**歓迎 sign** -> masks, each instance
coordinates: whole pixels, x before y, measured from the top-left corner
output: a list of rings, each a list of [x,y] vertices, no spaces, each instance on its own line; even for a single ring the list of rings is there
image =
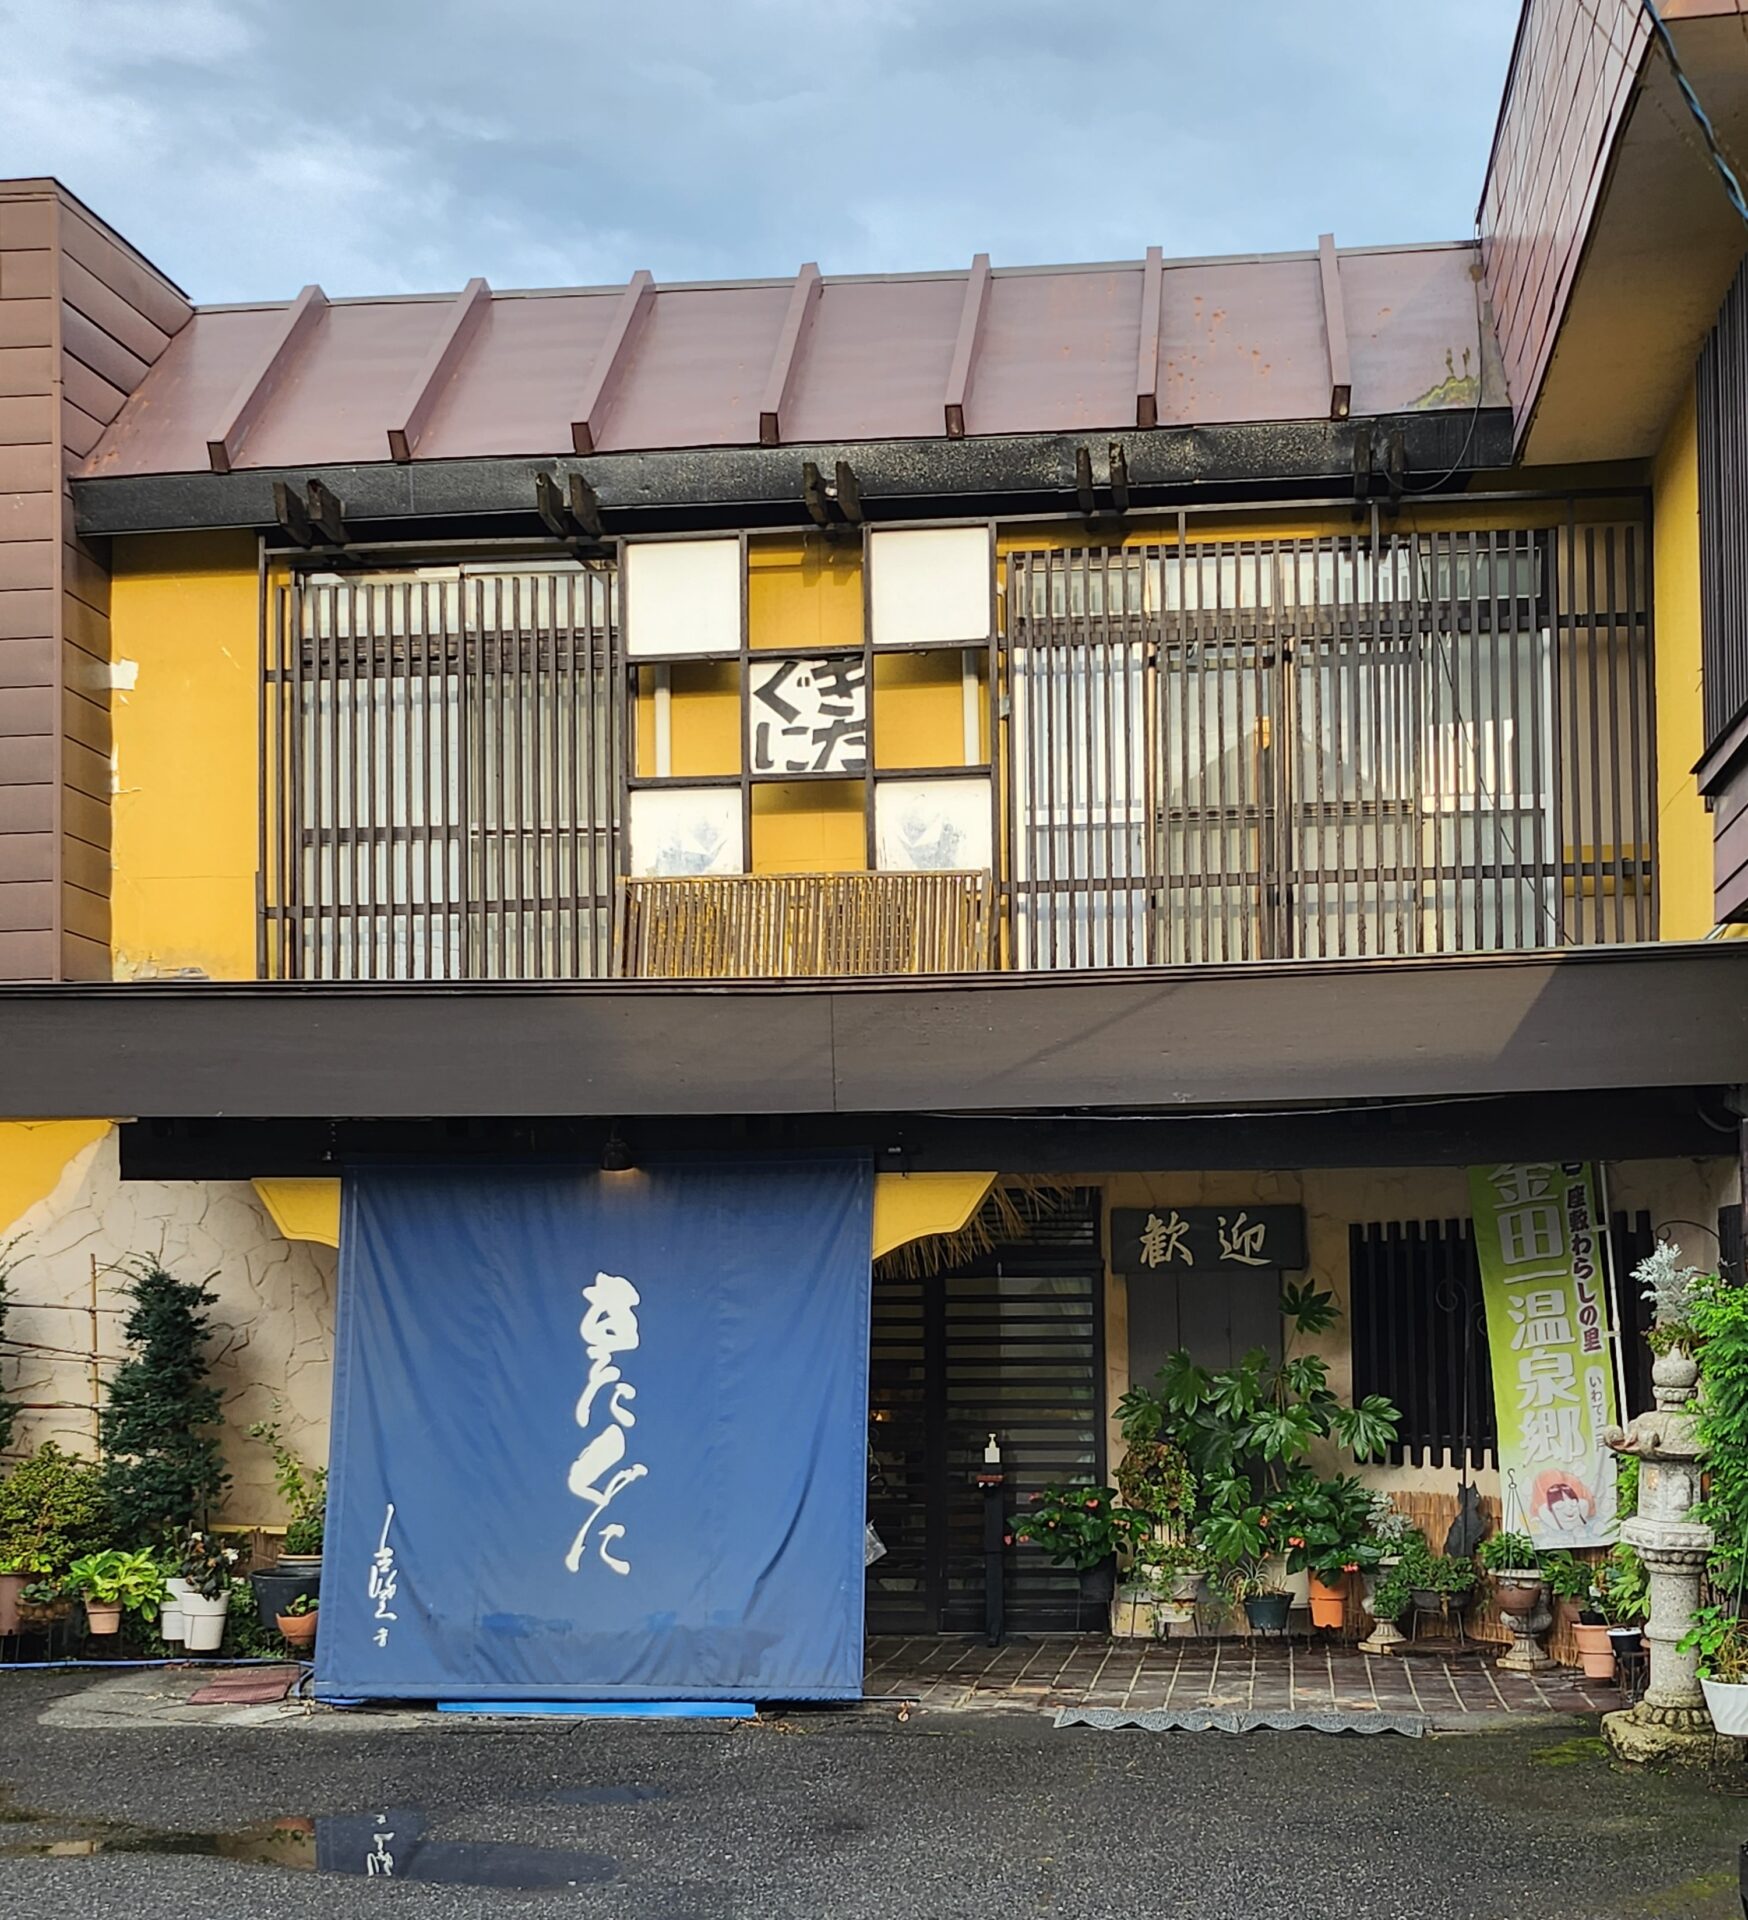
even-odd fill
[[[1594,1167],[1584,1163],[1514,1163],[1470,1168],[1469,1178],[1497,1406],[1499,1467],[1505,1491],[1505,1526],[1528,1534],[1539,1547],[1603,1546],[1617,1539],[1615,1461],[1601,1436],[1617,1419],[1605,1273],[1606,1245]]]
[[[1172,1272],[1303,1268],[1306,1260],[1303,1208],[1290,1206],[1152,1207],[1112,1209],[1112,1270],[1133,1276]]]

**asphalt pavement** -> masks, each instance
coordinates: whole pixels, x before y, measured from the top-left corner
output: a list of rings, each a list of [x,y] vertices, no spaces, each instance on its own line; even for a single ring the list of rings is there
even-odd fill
[[[1560,1726],[1435,1738],[1056,1730],[1041,1713],[811,1712],[750,1726],[498,1723],[350,1725],[344,1737],[299,1725],[44,1726],[43,1712],[72,1705],[83,1678],[0,1674],[0,1915],[6,1920],[306,1920],[378,1916],[601,1915],[617,1920],[724,1920],[880,1916],[885,1920],[1005,1920],[1022,1915],[1233,1920],[1739,1920],[1735,1859],[1748,1822],[1740,1778],[1651,1778],[1615,1770],[1594,1738]]]

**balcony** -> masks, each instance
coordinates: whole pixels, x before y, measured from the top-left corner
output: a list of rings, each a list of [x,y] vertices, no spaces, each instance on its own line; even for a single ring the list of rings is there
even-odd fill
[[[1540,950],[1652,940],[1658,931],[1647,525],[1641,518],[1596,518],[1594,503],[1522,498],[1491,528],[1456,525],[1306,537],[1199,539],[1187,514],[1175,542],[1010,551],[1000,564],[998,628],[981,647],[953,647],[944,678],[911,672],[898,701],[870,643],[833,677],[859,701],[865,735],[891,744],[924,693],[941,693],[951,714],[928,738],[964,738],[964,766],[847,756],[814,778],[768,773],[751,753],[757,692],[772,676],[757,648],[687,675],[630,658],[618,628],[616,572],[549,566],[336,580],[296,575],[275,594],[266,640],[260,974],[272,979],[737,979],[1078,970]],[[890,871],[740,872],[778,782],[796,807],[838,808],[837,868],[900,860]],[[714,750],[743,758],[668,776],[688,716],[708,716]],[[660,780],[642,769],[650,736],[669,742]]]

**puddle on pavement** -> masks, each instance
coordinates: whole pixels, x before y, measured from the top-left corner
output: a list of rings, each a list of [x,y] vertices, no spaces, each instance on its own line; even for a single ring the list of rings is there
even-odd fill
[[[392,1809],[373,1814],[282,1818],[230,1832],[190,1832],[150,1829],[114,1823],[79,1822],[77,1836],[34,1842],[0,1844],[0,1858],[77,1858],[109,1853],[201,1856],[315,1872],[518,1891],[563,1889],[603,1883],[616,1878],[616,1862],[602,1854],[505,1842],[443,1841],[428,1838],[426,1817],[416,1809]],[[562,1798],[613,1801],[661,1797],[656,1789],[578,1789]],[[61,1823],[45,1814],[43,1823]]]

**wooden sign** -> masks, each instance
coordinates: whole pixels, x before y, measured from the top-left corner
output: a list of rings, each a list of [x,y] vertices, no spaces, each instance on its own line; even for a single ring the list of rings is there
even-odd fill
[[[1178,1207],[1162,1205],[1151,1208],[1113,1208],[1111,1263],[1113,1270],[1136,1277],[1184,1271],[1296,1270],[1306,1265],[1304,1210],[1295,1206]]]

